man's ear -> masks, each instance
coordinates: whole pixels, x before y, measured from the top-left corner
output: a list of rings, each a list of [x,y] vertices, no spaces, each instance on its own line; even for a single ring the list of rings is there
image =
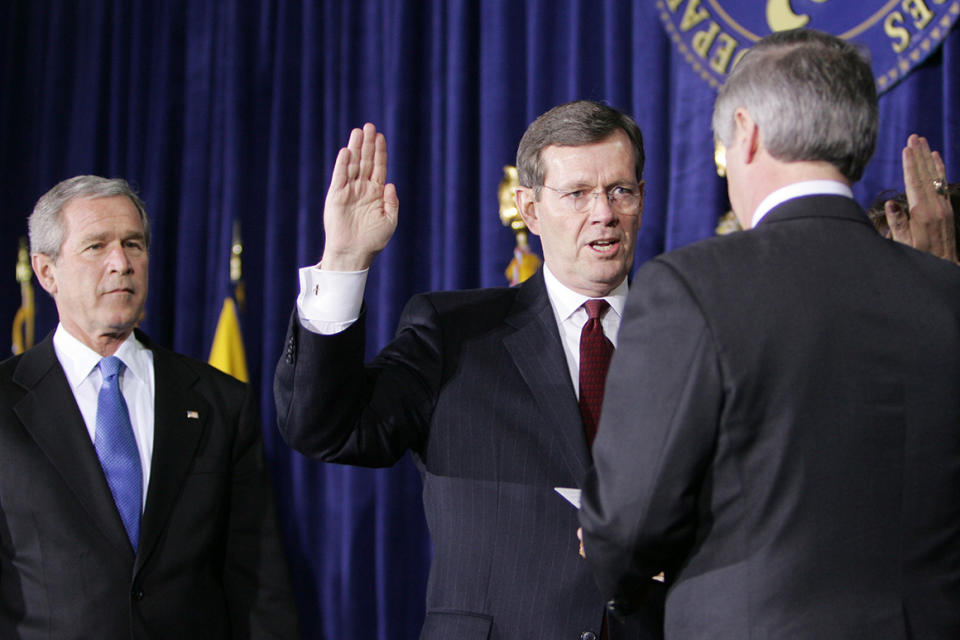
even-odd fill
[[[35,253],[31,255],[31,265],[39,283],[51,296],[57,294],[57,287],[55,273],[55,262],[46,254]]]
[[[740,107],[734,112],[735,126],[735,144],[739,146],[742,155],[743,161],[748,164],[752,162],[756,158],[761,146],[759,128],[747,109]]]
[[[535,189],[521,186],[516,188],[516,205],[519,213],[529,231],[535,235],[539,235],[539,220],[536,209],[536,204],[534,196]]]

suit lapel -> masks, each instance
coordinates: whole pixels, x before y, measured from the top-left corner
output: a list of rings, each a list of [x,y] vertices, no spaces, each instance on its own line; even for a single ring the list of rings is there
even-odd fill
[[[154,443],[148,492],[141,524],[141,535],[135,568],[136,572],[148,561],[155,548],[190,468],[210,413],[207,401],[193,389],[199,374],[187,366],[171,352],[151,345],[146,336],[138,333],[138,338],[154,352],[155,390]]]
[[[25,389],[27,394],[12,408],[19,419],[105,537],[120,550],[132,556],[133,552],[89,435],[64,372],[55,355],[51,334],[36,347],[23,355],[13,375],[13,381]]]
[[[555,317],[547,295],[542,272],[538,272],[520,287],[514,309],[507,315],[506,322],[517,330],[505,338],[504,343],[544,415],[546,423],[554,425],[559,433],[565,462],[577,482],[584,477],[591,462],[580,415]]]

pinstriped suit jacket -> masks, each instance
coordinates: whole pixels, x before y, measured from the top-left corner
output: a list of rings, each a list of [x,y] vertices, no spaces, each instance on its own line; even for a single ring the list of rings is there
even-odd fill
[[[285,352],[276,371],[275,391],[280,429],[287,442],[303,453],[328,461],[367,466],[390,466],[409,449],[414,453],[423,478],[425,510],[434,545],[422,639],[493,639],[558,640],[600,630],[604,601],[578,552],[576,511],[552,490],[556,486],[578,487],[590,463],[577,402],[541,273],[519,287],[423,294],[410,299],[395,338],[372,362],[364,366],[364,318],[336,336],[319,336],[302,329],[293,313]]]

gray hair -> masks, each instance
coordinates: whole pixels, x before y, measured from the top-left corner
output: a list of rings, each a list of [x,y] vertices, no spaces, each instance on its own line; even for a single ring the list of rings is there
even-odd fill
[[[737,108],[745,107],[762,132],[764,146],[772,157],[785,162],[802,161],[824,161],[833,165],[852,182],[858,180],[875,149],[878,124],[878,104],[875,84],[867,54],[857,47],[829,34],[813,30],[800,29],[775,33],[762,39],[750,49],[733,69],[718,95],[713,112],[714,135],[725,145],[732,144],[734,133],[734,115]]]
[[[143,225],[145,246],[149,248],[150,237],[149,222],[144,203],[128,183],[122,179],[109,179],[92,175],[80,175],[60,182],[42,196],[37,202],[28,220],[30,248],[31,253],[48,255],[54,262],[58,258],[65,236],[66,230],[62,214],[63,209],[71,200],[121,196],[127,196],[136,207]]]
[[[539,116],[527,129],[518,146],[517,161],[519,184],[529,188],[535,188],[543,185],[545,171],[541,159],[542,150],[550,146],[580,146],[602,141],[620,129],[626,133],[633,147],[637,182],[641,181],[645,157],[640,129],[631,117],[613,108],[594,101],[580,100],[559,105]]]

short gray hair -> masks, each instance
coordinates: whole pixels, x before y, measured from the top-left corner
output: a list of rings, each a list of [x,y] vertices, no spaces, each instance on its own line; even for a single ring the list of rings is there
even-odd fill
[[[535,188],[543,185],[545,171],[541,159],[542,151],[549,146],[580,146],[602,141],[620,130],[624,131],[630,140],[634,153],[636,181],[641,182],[644,163],[644,155],[641,130],[630,116],[604,104],[587,100],[580,100],[559,105],[539,116],[527,129],[518,146],[517,161],[519,184],[529,188]]]
[[[833,165],[852,182],[858,181],[875,149],[878,124],[878,104],[875,84],[867,53],[837,37],[816,30],[799,29],[775,33],[762,39],[750,49],[733,69],[717,97],[713,115],[713,134],[725,145],[731,145],[734,133],[734,113],[738,107],[745,107],[762,132],[765,149],[775,158],[782,161],[824,161]]]
[[[149,222],[144,203],[125,179],[109,179],[93,175],[80,175],[60,182],[42,196],[37,202],[28,220],[30,248],[31,253],[48,255],[54,262],[58,258],[66,232],[62,212],[67,203],[75,199],[92,199],[105,197],[126,196],[132,201],[138,212],[144,229],[144,244],[149,249],[150,236]]]

